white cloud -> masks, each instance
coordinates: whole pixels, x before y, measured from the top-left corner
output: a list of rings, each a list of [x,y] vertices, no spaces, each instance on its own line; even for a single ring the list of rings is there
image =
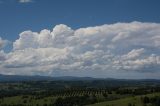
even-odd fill
[[[152,72],[152,76],[149,77],[160,76],[160,48],[159,44],[160,40],[159,38],[160,28],[160,24],[152,23],[130,22],[132,23],[117,23],[115,24],[98,26],[94,27],[82,28],[74,30],[67,26],[62,24],[55,26],[51,31],[46,29],[42,30],[39,34],[38,32],[26,31],[20,33],[20,37],[13,44],[13,51],[9,53],[1,53],[4,61],[0,63],[0,67],[4,70],[0,73],[13,74],[28,74],[63,75],[73,75],[102,77],[118,77],[126,75],[129,76],[129,73],[133,73],[132,75],[139,72],[139,77],[145,77],[147,74]]]
[[[27,3],[34,2],[32,0],[19,0],[19,3]]]
[[[128,54],[121,56],[125,59],[134,59],[142,55],[142,53],[146,52],[145,51],[144,48],[139,48],[141,49],[135,49],[131,50]]]
[[[0,49],[1,49],[6,46],[9,42],[8,40],[3,40],[0,36]]]
[[[4,62],[6,58],[6,53],[5,55],[4,51],[1,50],[0,53],[0,64]]]

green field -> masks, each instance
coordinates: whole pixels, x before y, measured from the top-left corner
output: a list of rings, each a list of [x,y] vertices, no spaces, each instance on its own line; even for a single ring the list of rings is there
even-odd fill
[[[5,98],[4,99],[0,101],[1,105],[4,104],[6,104],[10,105],[8,104],[16,105],[17,103],[20,104],[25,104],[27,106],[27,105],[40,106],[45,106],[45,104],[50,105],[48,104],[54,103],[57,98],[58,97],[47,97],[40,99],[36,99],[32,96],[27,96],[27,98],[23,98],[22,96],[17,96],[13,97],[9,97]],[[138,96],[127,97],[116,100],[111,101],[107,101],[94,104],[90,105],[86,105],[89,106],[129,106],[130,103],[131,105],[132,106],[143,106],[143,104],[141,100],[141,97],[147,96],[149,97],[160,96],[160,93],[152,93],[154,94],[150,94]],[[151,105],[146,105],[149,106]]]
[[[27,98],[23,98],[22,100],[22,96],[17,96],[13,97],[9,97],[5,98],[4,99],[0,101],[2,106],[4,104],[10,105],[10,104],[14,105],[21,104],[29,105],[38,106],[43,106],[45,104],[49,104],[53,103],[56,99],[56,97],[48,97],[40,99],[32,99],[34,98],[30,96]]]
[[[160,93],[152,93],[154,94],[150,94],[139,96],[129,97],[121,99],[110,101],[102,102],[90,105],[86,105],[89,106],[129,106],[127,105],[131,104],[131,106],[144,106],[142,102],[141,101],[141,97],[148,96],[149,97],[160,96]],[[149,106],[151,105],[146,105]]]

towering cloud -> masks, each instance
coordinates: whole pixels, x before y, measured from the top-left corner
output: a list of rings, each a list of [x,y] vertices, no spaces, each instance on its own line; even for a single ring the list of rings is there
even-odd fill
[[[144,77],[150,75],[149,78],[157,77],[157,79],[160,75],[160,24],[154,23],[150,23],[133,22],[129,23],[117,23],[109,25],[105,25],[93,27],[82,28],[74,30],[67,26],[62,24],[55,26],[52,31],[45,29],[39,32],[26,31],[22,32],[19,37],[13,44],[13,50],[9,53],[0,53],[4,57],[2,62],[0,64],[0,68],[4,70],[0,73],[19,74],[32,74],[55,75],[70,75],[106,77],[122,77],[126,75],[134,77]],[[132,73],[132,75],[129,74]]]

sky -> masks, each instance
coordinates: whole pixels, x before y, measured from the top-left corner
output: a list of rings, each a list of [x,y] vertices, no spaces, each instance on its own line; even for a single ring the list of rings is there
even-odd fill
[[[0,74],[15,75],[36,75],[59,76],[87,76],[92,77],[138,79],[151,78],[160,79],[160,12],[159,14],[160,6],[160,0],[0,0]]]

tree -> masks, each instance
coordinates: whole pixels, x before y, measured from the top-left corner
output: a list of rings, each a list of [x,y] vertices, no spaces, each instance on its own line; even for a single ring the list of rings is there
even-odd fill
[[[132,106],[132,104],[130,103],[128,103],[128,106]]]
[[[143,99],[143,103],[145,104],[149,103],[150,100],[149,97],[145,96]]]

